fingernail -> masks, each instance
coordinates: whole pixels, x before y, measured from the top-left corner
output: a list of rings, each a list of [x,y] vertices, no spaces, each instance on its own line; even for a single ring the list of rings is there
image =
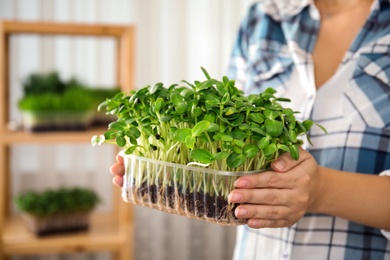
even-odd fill
[[[250,219],[249,221],[248,219],[248,225],[253,228],[258,228],[260,226],[260,222],[258,220],[254,219]]]
[[[242,194],[238,193],[230,193],[228,197],[228,201],[230,202],[237,203],[241,202],[243,197]]]
[[[245,188],[249,187],[249,182],[246,180],[239,179],[235,181],[234,186],[238,188]]]
[[[274,161],[273,164],[273,165],[276,170],[281,171],[285,168],[286,164],[284,161],[279,159],[279,160]]]
[[[244,217],[248,214],[248,210],[244,208],[236,208],[235,213],[236,217],[241,218],[239,217]]]

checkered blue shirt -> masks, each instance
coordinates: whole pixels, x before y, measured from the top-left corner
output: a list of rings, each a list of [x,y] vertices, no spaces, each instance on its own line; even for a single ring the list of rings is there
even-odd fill
[[[317,91],[315,87],[313,61],[311,55],[316,41],[320,23],[320,15],[312,0],[265,0],[253,5],[241,25],[227,74],[236,80],[237,84],[248,93],[257,93],[268,87],[272,87],[278,90],[278,95],[291,98],[291,107],[300,113],[300,119],[310,118],[321,124],[329,131],[326,135],[318,128],[312,128],[311,137],[314,146],[306,147],[321,165],[339,170],[369,174],[385,174],[390,168],[390,0],[375,0],[368,19],[344,57],[335,74]],[[264,229],[251,229],[246,226],[239,227],[234,259],[239,260],[266,259],[352,259],[390,259],[390,251],[389,234],[377,229],[365,226],[332,216],[317,214],[306,214],[297,224],[290,228]]]

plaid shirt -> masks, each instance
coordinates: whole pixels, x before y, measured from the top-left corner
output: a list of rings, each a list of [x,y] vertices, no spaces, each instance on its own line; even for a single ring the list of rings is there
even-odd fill
[[[268,87],[272,87],[278,90],[278,95],[291,98],[291,104],[287,104],[300,113],[299,119],[309,118],[321,124],[329,131],[327,135],[315,126],[311,131],[311,139],[314,145],[306,147],[321,165],[339,170],[369,174],[384,174],[390,167],[390,0],[375,0],[372,6],[370,15],[364,26],[345,55],[335,74],[317,91],[315,87],[313,61],[311,55],[316,41],[320,23],[320,15],[311,0],[265,0],[253,5],[242,23],[233,52],[228,73],[246,93],[258,93]],[[306,214],[297,224],[290,228],[264,229],[254,229],[244,226],[238,227],[237,240],[234,258],[243,260],[262,259],[390,259],[390,242],[380,230],[365,226],[332,216],[317,214]]]

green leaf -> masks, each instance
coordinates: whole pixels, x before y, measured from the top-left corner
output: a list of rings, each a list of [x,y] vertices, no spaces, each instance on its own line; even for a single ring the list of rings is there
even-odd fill
[[[251,131],[258,133],[264,136],[265,136],[268,134],[261,129],[261,128],[254,126],[252,126],[251,129]]]
[[[251,113],[249,116],[251,120],[259,124],[262,124],[264,121],[263,117],[258,113]]]
[[[243,131],[238,128],[234,128],[231,133],[232,137],[235,139],[243,139],[247,137],[247,134]]]
[[[230,95],[227,91],[223,96],[222,98],[222,102],[220,103],[224,104],[228,103],[230,100]]]
[[[221,140],[222,133],[215,133],[217,134],[213,135],[213,140],[217,141]]]
[[[252,144],[247,144],[249,145],[245,145],[243,151],[244,149],[244,155],[245,153],[246,157],[251,158],[255,157],[259,151],[259,149],[256,145]]]
[[[194,91],[188,88],[186,88],[182,90],[180,94],[183,98],[188,99],[195,93]]]
[[[265,136],[266,137],[262,137],[259,142],[258,145],[258,146],[260,149],[264,149],[268,146],[270,141],[269,142],[269,138]]]
[[[199,92],[203,90],[209,89],[215,82],[214,80],[210,79],[208,80],[196,85],[195,88],[196,91]]]
[[[226,116],[229,116],[233,114],[238,112],[239,111],[235,108],[231,107],[228,108],[224,110]]]
[[[286,152],[290,152],[290,148],[289,150],[288,146],[282,144],[278,144],[277,147],[278,149]]]
[[[233,126],[237,126],[241,125],[244,121],[245,117],[243,114],[240,114],[232,123]]]
[[[225,159],[229,156],[229,152],[225,151],[220,151],[222,152],[218,152],[215,156],[215,160],[218,160]]]
[[[176,130],[174,133],[174,139],[179,142],[185,143],[186,138],[189,136],[191,136],[192,130],[189,128],[183,128]]]
[[[317,125],[324,133],[328,134],[328,133],[325,127],[321,125],[316,123],[316,127]]]
[[[133,136],[129,136],[130,143],[134,145],[137,145],[137,139]]]
[[[244,131],[247,130],[251,129],[250,125],[246,124],[241,124],[239,127],[239,129]]]
[[[122,136],[118,136],[115,140],[116,144],[120,147],[122,147],[126,145],[126,139]]]
[[[296,141],[297,143],[297,137],[296,132],[292,129],[291,128],[288,132],[288,136],[291,141],[295,143]]]
[[[212,93],[207,93],[209,94],[205,94],[204,98],[206,103],[209,103],[211,105],[219,105],[220,103],[220,98],[216,95]]]
[[[164,105],[164,99],[160,97],[158,97],[153,106],[153,109],[155,113],[159,113],[161,109]]]
[[[113,122],[108,125],[109,129],[113,129],[121,131],[125,131],[127,127],[127,124],[123,122]]]
[[[167,122],[172,119],[173,116],[171,115],[164,115],[160,117],[159,116],[159,120],[163,122]]]
[[[196,141],[196,137],[194,136],[189,135],[189,136],[186,137],[185,142],[185,143],[189,149],[192,149],[194,146]]]
[[[306,131],[309,131],[313,124],[314,124],[313,121],[309,120],[306,120],[302,123],[305,128]]]
[[[188,107],[186,103],[184,102],[182,102],[178,104],[175,108],[176,112],[179,114],[184,114],[187,110]]]
[[[209,113],[205,115],[203,119],[208,121],[212,123],[216,123],[215,122],[216,117],[214,113]]]
[[[239,146],[236,145],[232,147],[234,148],[232,149],[234,153],[241,154],[243,154],[243,149]]]
[[[132,146],[128,148],[125,152],[126,155],[132,154],[135,150],[136,148],[136,146]]]
[[[270,88],[268,88],[264,91],[265,93],[274,94],[277,92],[275,89],[268,87]]]
[[[197,105],[193,105],[191,108],[191,113],[192,117],[196,118],[200,116],[202,114],[202,110],[201,108],[196,106]]]
[[[233,154],[230,154],[226,161],[227,165],[231,168],[236,168],[244,164],[246,158],[245,157],[243,154],[231,153]]]
[[[180,104],[181,102],[182,104],[183,97],[178,93],[173,93],[170,98],[171,98],[172,103],[176,106]]]
[[[159,89],[163,87],[163,83],[156,83],[154,86],[149,88],[149,92],[152,94],[153,94]]]
[[[207,79],[211,79],[211,78],[205,68],[201,67],[201,69]]]
[[[267,156],[268,156],[278,151],[278,149],[276,145],[277,144],[272,143],[268,145],[264,150],[264,155]]]
[[[105,132],[104,135],[105,139],[107,140],[111,140],[113,139],[117,136],[117,132],[115,131],[109,130]]]
[[[284,102],[291,102],[291,99],[285,98],[279,97],[281,98],[276,98],[277,101]]]
[[[207,130],[207,132],[215,132],[219,130],[219,125],[215,124],[216,123],[211,123]]]
[[[153,135],[153,134],[152,130],[150,126],[143,126],[142,131],[148,136]]]
[[[266,119],[265,122],[266,131],[270,136],[274,137],[278,137],[283,131],[283,126],[282,122],[276,120],[270,119]]]
[[[233,137],[229,135],[226,134],[222,134],[220,137],[221,140],[224,141],[229,142],[233,141]]]
[[[270,119],[274,119],[279,116],[279,112],[277,111],[271,110],[267,109],[269,110],[265,110],[263,113],[266,117],[266,118]]]
[[[208,151],[203,149],[193,149],[190,154],[190,157],[196,161],[202,163],[207,164],[212,162],[214,158],[213,159],[213,155]]]
[[[141,135],[140,130],[139,132],[138,128],[134,127],[130,127],[129,131],[133,137],[134,136],[135,138],[139,138]]]
[[[298,160],[299,158],[299,149],[297,145],[291,145],[289,148],[291,157],[295,160]]]
[[[242,141],[238,139],[234,139],[233,142],[233,143],[241,147],[244,147],[245,146],[245,142]]]
[[[202,120],[195,125],[192,130],[192,136],[199,136],[208,129],[211,123],[210,122],[206,120]]]

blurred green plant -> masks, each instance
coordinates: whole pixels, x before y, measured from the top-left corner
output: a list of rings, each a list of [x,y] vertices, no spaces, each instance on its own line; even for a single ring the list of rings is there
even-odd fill
[[[80,111],[95,110],[100,103],[113,96],[119,92],[119,88],[101,88],[91,87],[84,84],[76,78],[72,78],[67,81],[61,79],[58,72],[51,72],[47,73],[31,73],[22,83],[24,91],[24,96],[19,101],[18,105],[20,110],[25,111],[73,111],[75,112]]]
[[[52,215],[73,213],[78,212],[90,212],[100,201],[99,197],[94,191],[84,188],[75,187],[75,188],[48,189],[40,192],[34,192],[32,191],[21,194],[16,197],[14,202],[18,209],[28,214],[40,217]]]

